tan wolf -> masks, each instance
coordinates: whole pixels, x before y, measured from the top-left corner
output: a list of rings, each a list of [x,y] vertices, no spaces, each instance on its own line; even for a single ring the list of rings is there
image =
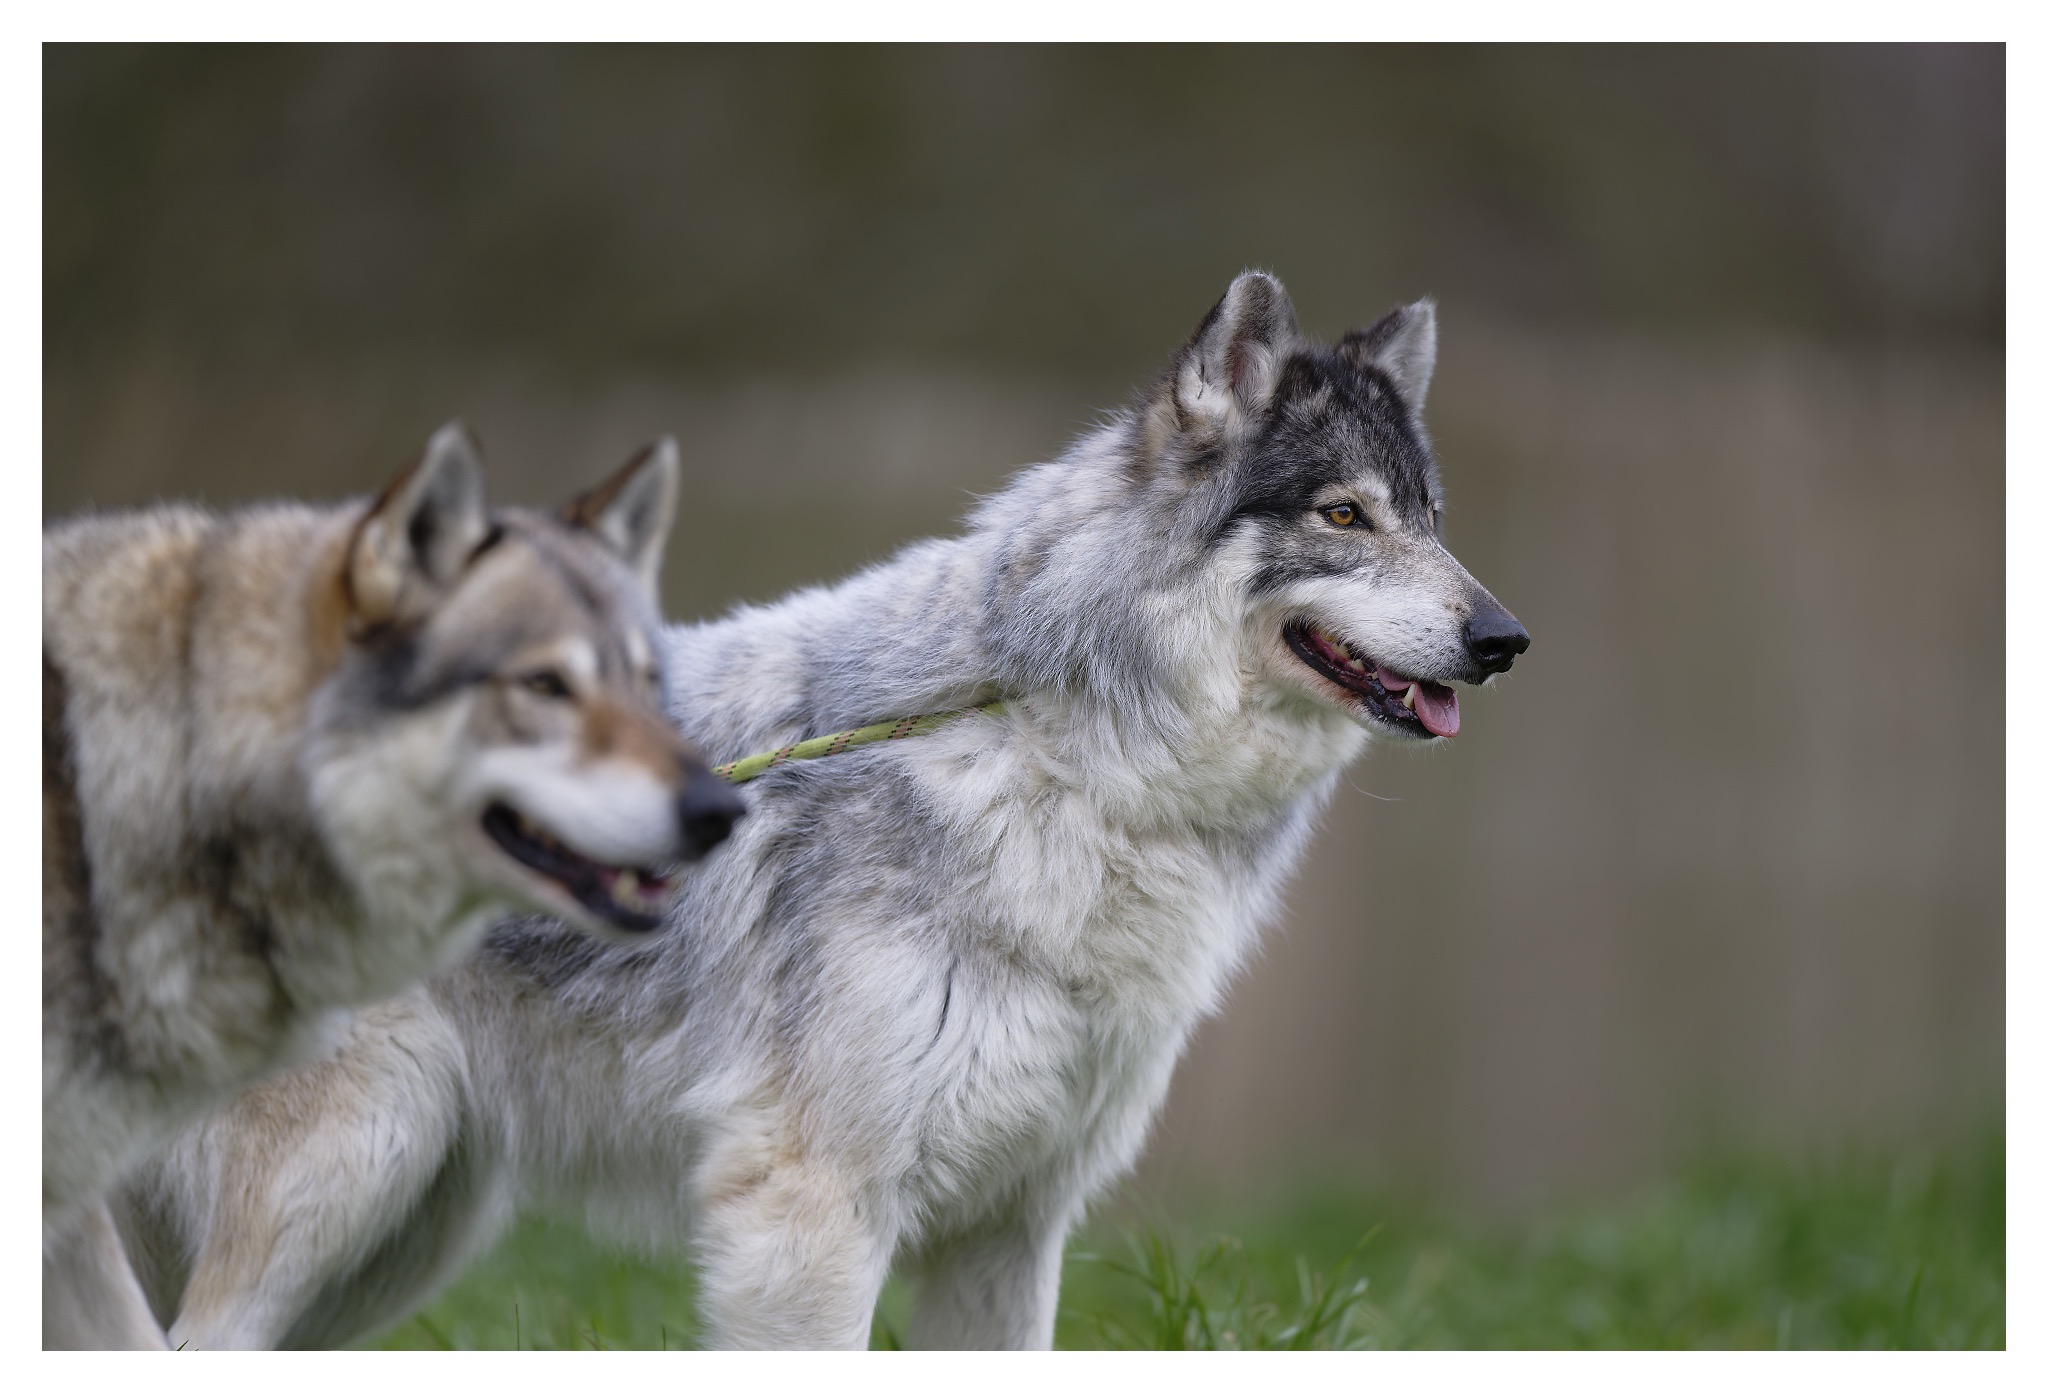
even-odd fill
[[[180,505],[72,518],[46,527],[43,552],[44,844],[44,1336],[46,1346],[163,1346],[104,1206],[108,1188],[163,1140],[261,1075],[311,1056],[337,1035],[346,1008],[385,997],[461,959],[507,908],[542,909],[612,939],[647,939],[663,924],[677,864],[696,860],[725,837],[742,807],[663,716],[655,580],[677,493],[677,449],[664,439],[556,515],[486,508],[478,449],[463,427],[451,423],[373,504],[322,507],[282,504],[219,515]]]

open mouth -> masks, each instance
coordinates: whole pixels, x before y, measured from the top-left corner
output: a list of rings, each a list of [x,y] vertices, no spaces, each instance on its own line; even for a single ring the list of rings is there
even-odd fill
[[[1288,624],[1284,632],[1288,645],[1303,662],[1320,675],[1356,695],[1367,712],[1393,728],[1423,738],[1456,736],[1460,726],[1460,713],[1456,694],[1449,686],[1407,676],[1357,653],[1347,643],[1317,626],[1302,620]]]
[[[508,855],[559,886],[578,903],[613,926],[632,932],[648,932],[660,927],[674,885],[670,879],[643,868],[608,866],[580,855],[503,803],[493,803],[482,817],[482,827]]]

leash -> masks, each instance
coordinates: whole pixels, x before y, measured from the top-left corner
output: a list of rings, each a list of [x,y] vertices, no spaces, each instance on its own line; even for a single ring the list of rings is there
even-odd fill
[[[711,772],[734,785],[750,780],[772,768],[790,761],[823,758],[864,745],[925,735],[970,714],[999,712],[1004,709],[1005,702],[995,701],[971,708],[909,717],[809,739],[771,751],[757,754],[714,767]]]

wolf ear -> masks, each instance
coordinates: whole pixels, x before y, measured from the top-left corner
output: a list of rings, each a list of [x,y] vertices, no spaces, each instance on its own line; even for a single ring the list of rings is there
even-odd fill
[[[346,571],[352,626],[357,633],[422,617],[428,605],[458,577],[489,530],[479,446],[465,424],[451,420],[430,437],[419,459],[388,486],[359,522],[351,541]]]
[[[664,436],[639,450],[621,470],[593,489],[569,501],[559,512],[568,524],[594,532],[623,557],[651,596],[656,593],[661,559],[674,516],[680,484],[679,450],[673,437]]]
[[[1169,392],[1181,430],[1221,429],[1234,419],[1258,413],[1270,403],[1288,355],[1300,338],[1292,303],[1278,280],[1270,275],[1256,271],[1239,274],[1176,358]]]
[[[1434,301],[1426,298],[1392,311],[1365,329],[1353,331],[1340,341],[1337,351],[1361,369],[1374,368],[1388,377],[1412,413],[1421,413],[1435,365],[1437,337]]]

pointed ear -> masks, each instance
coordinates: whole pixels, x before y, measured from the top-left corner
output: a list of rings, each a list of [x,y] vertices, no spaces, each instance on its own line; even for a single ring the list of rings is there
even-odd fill
[[[459,576],[489,529],[479,445],[464,424],[452,420],[431,436],[420,458],[384,490],[358,523],[350,545],[347,574],[352,630],[357,633],[419,618]]]
[[[1291,301],[1277,279],[1259,271],[1240,274],[1176,358],[1170,389],[1181,430],[1220,429],[1233,421],[1261,412],[1270,403],[1288,354],[1298,345],[1299,333]]]
[[[1426,298],[1392,311],[1365,329],[1353,331],[1338,343],[1338,351],[1361,369],[1374,368],[1387,376],[1412,413],[1421,413],[1435,365],[1437,338],[1434,301]]]
[[[679,450],[672,437],[664,436],[639,450],[621,470],[593,489],[569,501],[559,512],[567,523],[594,532],[623,557],[651,596],[657,593],[661,558],[674,517],[680,484]]]

